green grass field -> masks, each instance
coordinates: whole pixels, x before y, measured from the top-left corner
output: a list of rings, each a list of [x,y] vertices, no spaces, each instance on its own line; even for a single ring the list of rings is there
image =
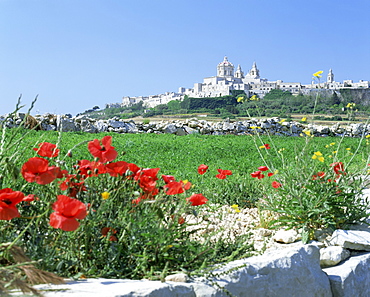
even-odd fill
[[[369,150],[368,140],[364,138],[269,137],[224,135],[220,136],[198,135],[176,136],[168,134],[110,134],[118,156],[114,161],[124,161],[135,164],[141,168],[160,168],[159,175],[155,174],[157,194],[145,196],[141,202],[133,202],[140,196],[150,193],[150,183],[153,179],[141,175],[132,177],[130,171],[115,177],[108,174],[99,174],[98,168],[87,169],[84,178],[75,166],[78,160],[94,160],[87,147],[89,141],[103,138],[107,133],[95,134],[25,130],[20,129],[4,129],[0,144],[0,186],[4,213],[13,206],[12,220],[2,216],[0,243],[13,242],[23,247],[31,259],[42,259],[41,268],[68,277],[78,277],[82,276],[163,279],[168,273],[180,271],[196,272],[217,263],[230,261],[248,256],[253,247],[248,234],[234,239],[230,238],[213,243],[210,239],[213,233],[202,233],[206,240],[202,243],[191,238],[186,219],[191,213],[204,222],[208,222],[207,215],[202,214],[203,204],[216,213],[220,204],[229,206],[236,204],[241,208],[257,206],[257,202],[269,201],[268,209],[285,216],[284,224],[306,228],[305,235],[308,240],[317,226],[340,223],[342,219],[354,221],[341,211],[351,208],[350,214],[355,214],[354,222],[364,216],[358,213],[357,192],[352,180],[339,189],[342,184],[312,177],[316,175],[333,174],[332,162],[344,162],[344,170],[338,175],[350,179],[352,172],[367,174]],[[32,181],[27,182],[20,173],[23,164],[37,155],[34,149],[42,142],[56,143],[61,153],[55,158],[46,158],[49,165],[55,165],[75,176],[86,187],[78,192],[78,201],[64,195],[65,206],[55,207],[60,198],[60,194],[72,196],[73,183],[65,189],[60,188],[63,177],[54,178],[50,183],[38,184]],[[193,185],[184,192],[169,194],[160,175],[173,175],[177,181],[188,180]],[[12,203],[6,188],[36,197],[32,202],[22,201],[17,205],[21,215],[17,217],[13,213],[17,210]],[[52,217],[61,216],[78,224],[67,230],[52,224]],[[209,200],[201,204],[193,204],[188,201],[195,194],[201,194]],[[77,217],[73,212],[73,202],[83,208],[84,217]],[[229,170],[233,173],[224,179],[217,179],[218,169]],[[258,179],[251,176],[261,165],[266,178]],[[210,167],[204,175],[200,175],[197,169],[203,163]],[[7,255],[0,252],[0,259],[8,259]],[[282,184],[278,195],[275,185]],[[26,171],[33,172],[30,166]],[[105,151],[100,147],[97,152]],[[138,185],[147,182],[144,187]]]
[[[16,151],[20,155],[17,161],[19,167],[29,158],[36,155],[30,148],[36,147],[37,143],[44,141],[56,143],[61,150],[60,159],[69,162],[69,158],[65,156],[69,150],[81,142],[92,140],[96,138],[100,139],[105,135],[112,135],[114,145],[119,154],[117,159],[136,164],[143,168],[161,168],[159,174],[172,175],[178,180],[188,180],[194,185],[193,190],[208,195],[210,200],[220,203],[245,205],[259,197],[253,197],[255,181],[249,174],[262,165],[266,165],[277,170],[281,170],[283,166],[281,157],[283,157],[285,167],[289,169],[289,163],[296,167],[295,158],[301,153],[307,139],[303,137],[270,137],[264,136],[260,138],[248,136],[222,135],[223,136],[201,135],[178,136],[167,134],[123,134],[107,133],[93,134],[65,132],[60,134],[52,131],[27,131],[20,148]],[[356,170],[365,166],[369,155],[369,146],[366,139],[352,138],[336,138],[332,137],[322,138],[315,137],[309,139],[309,143],[306,149],[308,160],[315,151],[321,151],[325,157],[325,162],[327,166],[334,161],[335,157],[346,164],[352,159],[349,169]],[[87,143],[84,143],[73,149],[73,159],[92,159],[87,150]],[[234,174],[225,180],[214,179],[218,168],[231,170]],[[210,169],[203,177],[198,174],[197,169],[200,164],[207,164]],[[271,146],[271,150],[258,149],[258,147],[268,142]],[[13,181],[8,179],[3,186],[12,186]],[[265,158],[268,164],[264,164],[260,156],[259,150]],[[17,183],[19,187],[25,181],[21,179]],[[334,156],[333,151],[338,151]],[[8,154],[12,153],[11,149]]]

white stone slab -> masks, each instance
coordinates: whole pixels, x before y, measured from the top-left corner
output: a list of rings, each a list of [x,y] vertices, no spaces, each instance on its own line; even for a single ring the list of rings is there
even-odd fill
[[[365,231],[351,230],[344,230],[338,229],[333,232],[332,237],[330,241],[330,245],[336,246],[341,246],[344,248],[358,250],[366,251],[370,251],[370,233]]]
[[[366,253],[358,256],[353,256],[342,263],[336,266],[323,269],[323,270],[328,276],[330,281],[331,287],[332,292],[334,297],[370,297],[370,253]]]

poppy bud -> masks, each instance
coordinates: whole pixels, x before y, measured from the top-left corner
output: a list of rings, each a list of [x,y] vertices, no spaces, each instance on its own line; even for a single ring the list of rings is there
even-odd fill
[[[95,168],[94,170],[94,174],[98,174],[99,171],[98,168]]]
[[[91,175],[93,173],[91,172],[93,171],[89,170],[87,172],[88,175]]]

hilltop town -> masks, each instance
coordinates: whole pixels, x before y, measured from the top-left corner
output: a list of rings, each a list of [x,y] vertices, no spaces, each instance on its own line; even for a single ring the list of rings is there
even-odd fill
[[[331,68],[327,75],[326,81],[320,82],[314,80],[309,84],[302,84],[299,82],[283,82],[282,80],[272,81],[260,77],[260,72],[255,61],[246,75],[239,64],[236,69],[233,64],[229,62],[227,57],[225,56],[223,61],[217,65],[217,75],[204,78],[202,83],[195,83],[193,88],[188,88],[180,87],[178,92],[167,92],[163,94],[146,96],[129,97],[127,96],[123,97],[121,103],[116,103],[106,104],[106,108],[117,107],[124,107],[143,102],[144,106],[151,108],[161,104],[166,104],[173,100],[183,100],[185,96],[194,98],[219,97],[229,95],[235,90],[244,91],[247,96],[257,95],[260,98],[262,98],[273,89],[279,89],[283,91],[288,91],[294,95],[302,94],[307,95],[314,91],[321,90],[331,90],[334,92],[340,89],[357,89],[361,88],[366,89],[370,88],[370,82],[362,80],[355,82],[351,80],[345,80],[342,82],[336,82]]]

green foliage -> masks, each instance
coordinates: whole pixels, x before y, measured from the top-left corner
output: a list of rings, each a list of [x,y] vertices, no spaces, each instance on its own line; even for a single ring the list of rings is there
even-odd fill
[[[236,98],[240,97],[241,96],[245,96],[246,94],[244,90],[231,90],[231,95]]]
[[[5,170],[2,175],[3,187],[9,187],[39,197],[34,202],[23,202],[18,206],[22,217],[0,222],[0,242],[12,242],[23,247],[30,258],[43,260],[39,268],[56,272],[60,275],[70,277],[83,275],[89,277],[110,277],[162,279],[166,274],[178,271],[186,271],[190,273],[206,266],[247,256],[251,248],[245,235],[235,240],[223,239],[214,244],[210,239],[215,234],[206,232],[201,240],[192,238],[194,232],[187,228],[192,225],[186,222],[187,216],[192,215],[198,218],[199,223],[203,221],[202,206],[192,206],[185,200],[192,194],[165,195],[162,191],[163,181],[158,181],[159,195],[153,200],[144,200],[137,205],[131,202],[139,197],[139,190],[136,180],[123,176],[114,177],[107,174],[85,177],[84,183],[86,190],[77,193],[78,200],[88,205],[88,216],[81,221],[78,230],[70,232],[54,229],[49,226],[49,215],[52,211],[51,206],[56,200],[56,196],[60,194],[68,195],[68,190],[60,190],[58,180],[46,185],[27,183],[15,169],[21,167],[24,161],[37,154],[32,148],[46,138],[48,142],[57,143],[61,151],[59,157],[54,161],[51,157],[48,164],[59,166],[71,173],[78,168],[73,167],[78,159],[92,159],[86,148],[86,142],[93,139],[96,135],[77,133],[62,133],[27,130],[22,136],[17,147],[7,146],[7,150],[0,155],[2,160],[8,160],[10,170]],[[215,196],[216,188],[223,183],[228,195],[240,194],[245,200],[244,205],[255,203],[252,198],[247,200],[245,191],[251,186],[247,183],[238,183],[221,180],[207,174],[201,176],[196,172],[197,164],[190,169],[197,176],[199,184],[212,182],[213,188],[206,195]],[[120,153],[124,146],[128,152],[125,159],[132,153],[131,157],[139,157],[133,142],[116,134],[114,144]],[[25,130],[15,129],[4,129],[2,143],[9,143],[7,139]],[[173,139],[159,139],[162,150],[164,145],[173,146]],[[172,157],[173,161],[172,165],[179,171],[179,161]],[[150,153],[159,149],[149,145],[145,151]],[[144,157],[141,167],[151,167]],[[212,201],[222,201],[224,196],[216,196]],[[108,200],[102,197],[103,191],[110,194]],[[200,187],[196,187],[191,190],[198,193]],[[139,143],[138,147],[142,147],[143,142],[138,139]],[[22,151],[21,155],[14,153]]]
[[[181,105],[179,100],[173,100],[167,103],[168,109],[172,110],[173,111],[179,111],[181,109]]]
[[[194,98],[189,98],[188,97],[187,102],[182,105],[183,109],[185,105],[186,105],[189,110],[209,109],[224,108],[229,105],[237,105],[236,98],[232,96],[224,96],[222,97],[216,97]]]
[[[261,152],[260,156],[263,162],[273,171],[278,170],[278,173],[269,178],[262,181],[257,181],[260,185],[264,198],[261,202],[261,208],[274,212],[276,219],[270,222],[272,226],[295,228],[303,232],[302,237],[304,241],[312,239],[315,230],[323,228],[345,228],[351,224],[365,221],[368,217],[367,210],[370,205],[370,200],[362,198],[361,193],[365,184],[368,184],[367,166],[369,162],[367,145],[363,139],[359,140],[353,154],[351,150],[355,148],[350,146],[341,139],[331,142],[326,138],[327,144],[320,149],[313,145],[316,139],[308,136],[305,142],[297,142],[293,149],[296,157],[288,161],[286,148],[271,139],[270,145],[274,148],[268,153]],[[357,156],[361,165],[355,166],[351,163]],[[273,181],[279,183],[274,186]]]

